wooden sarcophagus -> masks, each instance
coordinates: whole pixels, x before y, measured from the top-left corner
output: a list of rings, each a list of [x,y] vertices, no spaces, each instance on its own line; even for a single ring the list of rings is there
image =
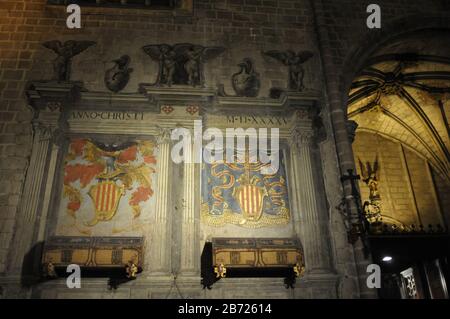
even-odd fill
[[[47,277],[54,277],[64,274],[68,265],[75,264],[81,267],[85,273],[91,274],[97,276],[123,275],[129,278],[135,278],[136,274],[142,271],[143,261],[143,237],[83,237],[59,236],[49,238],[44,244],[42,258],[43,274]]]
[[[202,264],[208,268],[213,270],[214,274],[215,280],[226,277],[282,277],[294,279],[303,275],[305,267],[303,249],[299,240],[291,238],[213,238],[211,242],[206,245],[203,253]],[[212,283],[208,278],[207,269],[203,269],[204,285],[208,286]],[[211,260],[208,267],[206,258]]]

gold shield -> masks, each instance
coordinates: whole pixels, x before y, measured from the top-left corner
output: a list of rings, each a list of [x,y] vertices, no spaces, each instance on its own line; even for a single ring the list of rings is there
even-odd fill
[[[243,214],[245,220],[255,221],[259,220],[262,214],[263,205],[264,199],[267,194],[264,188],[255,185],[249,184],[241,185],[234,190],[234,196],[240,207]]]
[[[90,188],[89,195],[93,201],[95,209],[95,216],[93,220],[87,223],[88,226],[92,226],[96,225],[100,221],[108,221],[112,219],[116,213],[121,196],[124,194],[124,189],[116,184],[112,181],[102,181]]]

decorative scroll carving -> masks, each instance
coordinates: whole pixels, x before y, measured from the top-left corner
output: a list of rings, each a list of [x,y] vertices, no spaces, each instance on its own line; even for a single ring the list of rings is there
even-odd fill
[[[118,59],[111,61],[115,63],[114,67],[111,68],[106,71],[104,79],[105,84],[108,89],[116,93],[124,89],[128,83],[130,78],[130,73],[133,72],[133,68],[129,68],[130,61],[130,57],[128,55],[124,55]]]
[[[240,68],[239,72],[232,74],[232,87],[235,92],[236,96],[241,97],[257,97],[259,93],[260,87],[260,75],[255,71],[252,60],[249,58],[244,58],[242,62],[238,64]],[[227,94],[225,93],[223,85],[219,85],[218,96],[227,96]]]
[[[151,58],[159,63],[159,69],[157,78],[154,85],[159,86],[166,85],[170,87],[173,84],[180,84],[205,87],[204,68],[204,63],[213,59],[225,51],[224,47],[207,47],[186,43],[172,45],[165,44],[149,45],[143,47],[144,52],[150,56]]]
[[[304,70],[302,64],[309,60],[314,54],[310,51],[300,51],[297,53],[291,50],[284,51],[272,50],[270,51],[263,52],[264,56],[265,55],[275,59],[282,63],[289,68],[288,89],[299,92],[303,91],[305,88],[303,81],[304,79]]]
[[[71,73],[71,62],[73,57],[84,51],[88,48],[97,43],[92,41],[77,41],[71,40],[64,42],[64,44],[57,40],[54,40],[43,43],[43,46],[54,51],[57,55],[57,58],[53,62],[54,74],[54,78],[59,81],[69,81]]]

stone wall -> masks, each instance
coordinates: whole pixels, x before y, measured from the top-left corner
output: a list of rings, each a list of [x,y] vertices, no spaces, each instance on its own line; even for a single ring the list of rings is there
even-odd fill
[[[395,219],[407,225],[413,224],[417,225],[422,224],[427,228],[429,224],[436,226],[439,222],[443,226],[442,217],[448,209],[444,202],[439,202],[437,198],[446,199],[449,195],[445,189],[445,183],[440,179],[433,181],[432,170],[426,161],[416,153],[398,143],[372,133],[358,132],[353,145],[356,163],[361,160],[364,165],[367,161],[373,163],[378,156],[380,173],[379,188],[382,205],[382,214]],[[359,183],[363,202],[369,199],[369,188],[361,179]],[[358,166],[358,174],[363,174]]]
[[[50,10],[46,5],[46,0],[6,0],[0,2],[0,125],[0,274],[5,272],[10,244],[14,231],[15,219],[29,158],[32,129],[30,123],[32,115],[27,105],[24,93],[27,81],[49,79],[51,75],[51,64],[54,54],[41,46],[42,41],[77,39],[98,41],[96,45],[74,59],[72,79],[83,81],[88,89],[94,91],[104,91],[103,75],[111,60],[123,54],[131,55],[134,72],[125,92],[136,92],[138,84],[142,82],[154,82],[156,65],[140,48],[146,44],[187,42],[225,46],[228,50],[206,69],[207,83],[214,88],[217,83],[224,83],[226,91],[230,91],[230,75],[238,70],[235,65],[244,57],[252,57],[262,78],[261,96],[267,96],[270,87],[284,87],[286,83],[286,69],[276,62],[262,57],[259,51],[275,49],[313,50],[315,57],[305,65],[307,87],[326,93],[324,107],[325,126],[331,134],[320,150],[329,154],[323,158],[326,166],[327,195],[334,194],[328,205],[334,239],[334,254],[338,253],[338,271],[350,277],[356,274],[350,268],[354,258],[346,243],[345,231],[334,207],[342,189],[336,180],[339,176],[331,124],[329,120],[328,105],[341,105],[341,94],[347,94],[338,90],[342,73],[352,74],[342,67],[344,63],[369,35],[377,35],[381,32],[365,28],[367,2],[324,0],[320,1],[210,0],[194,0],[194,14],[190,16],[173,16],[167,13],[151,13],[139,16],[126,16],[126,10],[119,10],[102,15],[82,15],[82,30],[68,30],[65,25],[66,13],[62,10]],[[411,14],[433,14],[439,10],[449,10],[444,1],[428,1],[425,9],[422,1],[378,1],[382,8],[383,26]],[[357,296],[357,289],[350,284],[344,296]],[[336,152],[341,156],[344,152],[338,146]]]
[[[277,64],[264,61],[259,51],[287,47],[311,49],[315,51],[311,14],[307,2],[287,1],[279,3],[272,1],[195,1],[194,16],[176,17],[167,12],[151,13],[139,16],[127,16],[127,9],[112,11],[104,15],[82,15],[82,30],[70,30],[66,28],[66,14],[63,7],[59,10],[50,10],[46,5],[46,0],[33,1],[18,0],[0,2],[0,59],[0,134],[1,168],[0,201],[1,212],[0,245],[0,272],[4,272],[8,248],[13,234],[15,214],[17,210],[22,186],[30,152],[31,130],[30,122],[32,115],[26,103],[24,93],[27,81],[51,79],[52,74],[51,63],[55,54],[41,46],[42,42],[49,40],[87,39],[97,41],[97,45],[74,59],[72,80],[82,80],[89,90],[104,90],[103,75],[111,60],[123,54],[130,54],[134,72],[125,92],[137,92],[138,83],[155,81],[157,65],[140,48],[147,44],[190,42],[208,45],[227,46],[227,52],[206,70],[207,83],[214,87],[216,83],[224,83],[226,91],[230,92],[230,75],[237,71],[236,64],[244,57],[253,57],[263,80],[261,94],[267,95],[269,86],[285,86],[286,74]],[[319,68],[318,54],[310,64],[307,81],[319,88],[318,79],[320,73],[311,71]]]

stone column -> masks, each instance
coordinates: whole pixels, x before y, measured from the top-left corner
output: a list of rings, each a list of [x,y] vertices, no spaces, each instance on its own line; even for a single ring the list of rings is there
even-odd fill
[[[334,54],[329,36],[329,32],[325,15],[324,5],[324,1],[310,0],[310,6],[312,9],[317,37],[317,43],[321,53],[321,59],[327,99],[330,112],[333,130],[333,134],[335,138],[340,171],[341,176],[345,175],[348,169],[352,169],[355,173],[355,165],[351,143],[348,138],[347,121],[347,107],[346,102],[343,98],[343,92],[348,92],[341,77],[344,70],[335,64]],[[372,263],[371,258],[367,258],[364,254],[364,249],[362,241],[358,240],[353,246],[354,258],[358,277],[360,298],[376,298],[376,290],[368,288],[366,283],[367,275],[366,271],[368,264]],[[348,180],[347,182],[342,183],[347,212],[354,220],[358,220],[358,209],[353,197],[351,184]]]
[[[150,260],[148,263],[150,272],[155,275],[164,275],[170,273],[171,258],[171,238],[170,240],[171,231],[169,213],[170,187],[170,167],[171,163],[170,154],[170,129],[161,129],[160,133],[156,138],[159,150],[159,159],[157,165],[157,171],[158,175],[157,179],[156,194],[155,216],[153,228],[153,235],[151,239],[149,256]]]
[[[319,190],[317,180],[318,177],[313,164],[314,160],[311,149],[314,133],[312,127],[311,121],[302,121],[295,128],[292,133],[293,144],[291,142],[292,162],[294,176],[296,180],[297,194],[300,204],[298,208],[300,211],[300,219],[299,221],[303,236],[302,241],[304,246],[305,254],[306,271],[310,274],[317,273],[330,273],[332,268],[331,264],[328,227],[328,219],[325,211],[323,211],[320,201],[326,201],[323,195]]]
[[[184,167],[184,174],[182,206],[183,206],[181,248],[181,260],[180,271],[183,276],[194,276],[199,275],[200,258],[199,253],[198,218],[196,218],[196,196],[199,191],[199,186],[196,182],[196,164],[194,162],[194,152],[192,140],[188,145],[186,152]]]

